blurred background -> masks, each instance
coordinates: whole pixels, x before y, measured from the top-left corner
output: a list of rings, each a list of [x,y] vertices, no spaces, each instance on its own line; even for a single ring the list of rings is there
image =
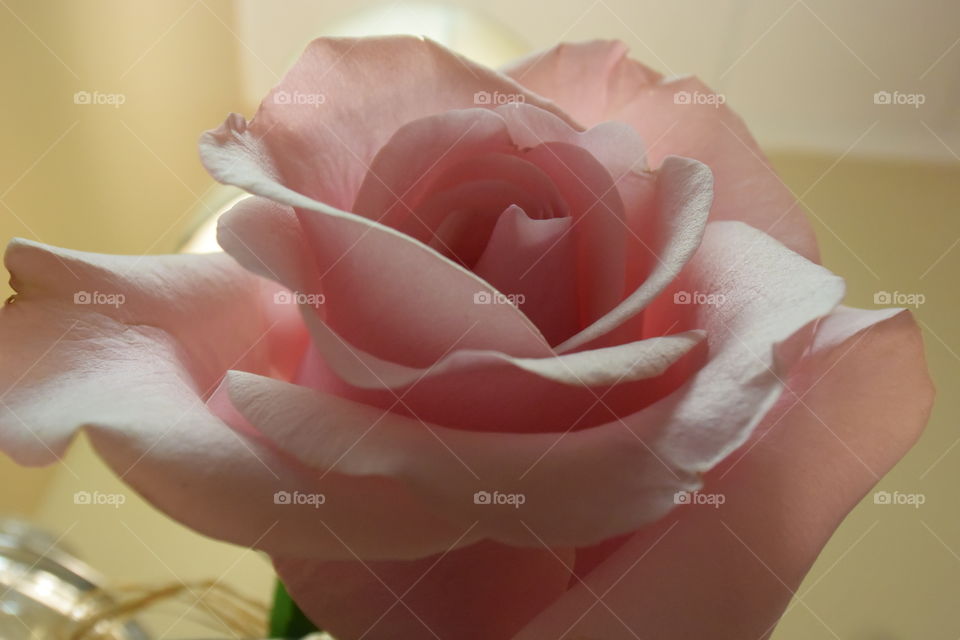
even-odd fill
[[[923,496],[923,505],[876,504],[870,495],[847,519],[814,567],[776,633],[774,639],[849,638],[854,640],[955,639],[960,637],[960,517],[957,488],[960,484],[960,307],[957,302],[960,245],[960,4],[952,0],[702,0],[557,0],[548,6],[505,0],[468,0],[447,3],[218,0],[0,0],[0,70],[5,97],[0,104],[0,241],[18,236],[83,250],[135,254],[177,252],[203,221],[232,196],[206,176],[197,159],[196,138],[231,111],[252,115],[258,101],[310,39],[322,34],[424,33],[484,63],[494,65],[565,39],[620,38],[630,46],[633,56],[669,75],[696,74],[713,86],[748,123],[785,181],[806,206],[821,242],[825,265],[848,279],[848,304],[863,307],[888,306],[882,294],[912,296],[939,395],[927,433],[877,489]],[[23,516],[55,532],[115,584],[218,579],[266,603],[273,579],[267,561],[258,554],[203,538],[158,514],[117,481],[80,440],[62,463],[45,469],[20,469],[0,453],[0,513]],[[77,491],[124,494],[123,505],[76,504]],[[172,613],[159,631],[175,637],[185,622]]]

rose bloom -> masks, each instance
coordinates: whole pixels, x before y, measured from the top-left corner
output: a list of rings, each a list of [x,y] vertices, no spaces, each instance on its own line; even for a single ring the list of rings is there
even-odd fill
[[[420,37],[315,40],[249,122],[235,114],[200,139],[201,159],[214,178],[252,193],[219,221],[220,254],[128,257],[83,253],[15,239],[5,254],[16,295],[0,316],[3,355],[2,449],[23,465],[49,464],[82,428],[107,464],[156,507],[203,534],[268,552],[297,602],[317,624],[342,639],[760,638],[769,634],[803,576],[842,518],[913,443],[925,423],[932,395],[918,330],[907,311],[842,308],[844,281],[820,265],[812,228],[737,116],[696,78],[668,79],[630,59],[619,42],[565,44],[493,72]]]

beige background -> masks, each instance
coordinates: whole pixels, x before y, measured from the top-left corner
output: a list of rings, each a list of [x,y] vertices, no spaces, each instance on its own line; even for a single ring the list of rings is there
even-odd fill
[[[201,131],[217,124],[228,111],[252,112],[251,91],[280,71],[268,36],[250,37],[250,3],[209,0],[36,2],[0,0],[0,66],[4,98],[0,106],[0,242],[19,236],[86,250],[135,254],[173,252],[219,192],[198,164],[195,140]],[[814,148],[777,137],[763,137],[783,178],[810,210],[828,267],[848,278],[850,305],[872,307],[876,291],[920,292],[927,300],[915,311],[924,329],[929,361],[940,392],[929,428],[917,447],[883,480],[881,488],[926,495],[922,508],[875,505],[868,497],[843,524],[798,593],[804,602],[791,608],[774,637],[780,640],[841,637],[862,640],[960,637],[960,520],[957,509],[960,462],[957,379],[960,368],[960,326],[956,293],[960,262],[960,159],[951,137],[921,130],[899,155],[884,124],[870,131],[871,114],[849,126],[840,148]],[[168,581],[218,577],[266,600],[271,577],[266,560],[253,553],[204,539],[159,515],[118,483],[81,441],[61,464],[45,469],[20,469],[0,454],[0,511],[24,515],[59,533],[116,582]],[[76,490],[123,491],[130,499],[119,509],[73,505]],[[588,12],[601,10],[586,3],[587,15],[564,38],[623,35]],[[124,93],[126,101],[120,108],[73,104],[73,94],[79,90]],[[957,76],[960,54],[947,37],[941,64]],[[775,47],[792,29],[789,15],[763,41]],[[507,36],[491,54],[532,43]],[[955,118],[957,108],[948,100],[937,117]],[[659,67],[637,43],[626,37],[638,56]],[[688,71],[696,71],[696,59],[680,59]],[[744,48],[729,51],[735,60]]]

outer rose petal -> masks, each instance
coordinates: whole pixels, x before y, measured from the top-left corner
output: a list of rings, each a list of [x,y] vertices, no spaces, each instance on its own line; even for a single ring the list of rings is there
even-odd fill
[[[0,447],[21,464],[46,465],[61,456],[79,428],[85,429],[97,451],[115,472],[166,514],[205,534],[245,546],[329,558],[353,557],[317,519],[315,510],[274,504],[273,493],[279,490],[326,494],[324,517],[328,527],[351,539],[353,548],[366,557],[417,557],[446,549],[463,531],[428,513],[405,489],[382,479],[361,479],[332,474],[321,480],[257,440],[237,435],[204,403],[227,368],[236,367],[289,379],[307,338],[295,307],[266,304],[278,287],[245,271],[224,255],[140,257],[86,254],[15,239],[4,257],[18,297],[0,311],[0,343],[4,347],[0,379]],[[81,287],[89,294],[123,294],[123,304],[75,304],[74,295]]]
[[[538,640],[560,636],[628,640],[636,637],[743,639],[768,637],[791,596],[840,521],[886,471],[909,449],[925,425],[934,392],[925,365],[920,334],[908,312],[840,310],[819,323],[811,353],[791,372],[787,382],[790,390],[764,420],[753,442],[722,471],[718,469],[707,478],[705,491],[723,493],[727,500],[721,508],[686,506],[652,529],[638,533],[586,578],[589,590],[578,584],[517,636],[515,640]],[[601,596],[606,606],[596,606],[595,593]]]
[[[669,80],[626,56],[628,48],[620,41],[595,41],[575,44],[562,44],[550,50],[521,60],[504,70],[507,74],[539,94],[551,99],[587,127],[609,119],[632,124],[649,146],[647,159],[654,168],[670,155],[690,157],[705,162],[713,171],[716,185],[711,220],[740,220],[768,233],[807,258],[818,262],[819,253],[814,235],[800,205],[772,169],[742,121],[726,104],[678,104],[674,97],[680,92],[712,94],[712,90],[693,77]]]
[[[505,73],[533,91],[554,101],[581,123],[592,125],[609,119],[609,113],[619,107],[640,87],[654,83],[660,79],[660,74],[627,58],[628,48],[623,42],[594,40],[580,43],[563,43],[551,49],[536,53],[514,62],[504,69]],[[655,140],[647,140],[651,145]]]
[[[312,42],[279,84],[266,97],[248,128],[241,117],[234,114],[220,129],[206,133],[201,140],[201,158],[214,178],[270,198],[268,182],[279,183],[305,196],[348,211],[374,155],[400,126],[428,115],[477,106],[476,92],[509,94],[570,120],[555,106],[506,77],[470,61],[428,39],[406,36],[361,38],[321,38]],[[297,95],[317,96],[324,95],[322,104],[298,102]]]
[[[543,609],[563,594],[569,583],[573,550],[520,549],[482,541],[475,545],[415,561],[366,563],[354,562],[318,562],[300,558],[275,558],[275,566],[281,579],[301,607],[316,624],[342,640],[361,638],[368,640],[410,640],[422,638],[438,638],[462,640],[506,640]]]

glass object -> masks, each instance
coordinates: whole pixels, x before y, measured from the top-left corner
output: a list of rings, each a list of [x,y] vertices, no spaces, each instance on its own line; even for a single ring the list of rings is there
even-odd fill
[[[91,612],[112,604],[113,600],[99,588],[102,578],[90,567],[82,562],[53,536],[24,522],[13,519],[0,519],[0,637],[4,640],[70,640],[78,628],[79,622]],[[134,622],[122,623],[100,623],[86,638],[101,640],[150,640],[145,632]]]

